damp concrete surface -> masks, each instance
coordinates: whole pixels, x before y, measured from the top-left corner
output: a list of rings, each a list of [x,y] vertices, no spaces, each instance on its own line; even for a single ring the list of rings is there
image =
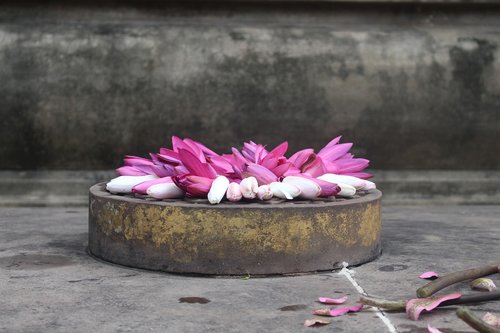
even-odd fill
[[[325,307],[316,302],[319,296],[333,297],[348,296],[347,305],[356,304],[360,290],[372,295],[395,299],[414,298],[416,289],[424,284],[418,277],[423,271],[449,272],[495,262],[500,256],[500,206],[441,206],[392,206],[383,209],[383,254],[379,259],[358,267],[352,267],[349,276],[332,271],[296,276],[258,278],[250,275],[239,277],[208,277],[176,275],[135,269],[109,264],[95,259],[87,254],[87,210],[83,208],[0,208],[0,332],[7,332],[398,332],[402,333],[426,332],[428,323],[446,333],[475,332],[455,317],[455,307],[444,308],[430,313],[424,313],[419,321],[410,321],[404,313],[383,313],[367,307],[360,312],[330,319],[332,324],[318,328],[303,327],[304,320],[314,318],[311,311]],[[471,305],[472,309],[481,315],[487,312],[500,314],[500,301]],[[466,282],[442,291],[472,293]],[[500,275],[491,276],[500,286]]]

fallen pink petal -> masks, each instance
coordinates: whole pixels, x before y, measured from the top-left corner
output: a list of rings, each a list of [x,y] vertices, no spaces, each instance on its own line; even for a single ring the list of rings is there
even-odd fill
[[[312,319],[308,319],[304,321],[304,326],[306,327],[310,327],[327,325],[331,323],[329,320],[319,318],[316,318]]]
[[[460,298],[462,295],[459,293],[454,293],[445,295],[438,296],[434,296],[426,298],[418,298],[407,301],[406,306],[406,313],[408,314],[409,318],[416,321],[419,317],[422,311],[431,311],[437,307],[438,305],[447,300],[456,299]]]
[[[325,304],[342,304],[346,302],[348,298],[347,296],[344,296],[340,298],[335,298],[319,297],[319,302]]]
[[[362,304],[361,304],[353,306],[331,309],[326,308],[314,310],[313,314],[321,316],[325,316],[334,317],[341,316],[347,313],[352,312],[358,312],[362,310],[363,306]]]
[[[419,278],[423,279],[427,279],[431,280],[436,279],[439,277],[438,273],[431,271],[427,271],[429,272],[425,272],[420,275]]]
[[[349,307],[338,308],[330,310],[330,316],[334,317],[343,315],[350,312],[358,312],[362,310],[363,306],[364,305],[360,304],[358,305],[357,305]]]
[[[443,332],[438,329],[434,327],[432,327],[429,323],[427,327],[429,333],[441,333]]]

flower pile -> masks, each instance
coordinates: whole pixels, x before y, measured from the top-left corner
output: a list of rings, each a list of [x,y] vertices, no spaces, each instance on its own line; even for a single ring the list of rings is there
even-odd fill
[[[172,136],[172,149],[160,148],[159,153],[150,153],[150,159],[128,155],[124,159],[124,165],[116,170],[120,176],[111,180],[106,186],[107,190],[113,193],[136,193],[158,199],[169,199],[186,197],[205,198],[212,204],[218,204],[224,199],[234,202],[244,199],[268,200],[274,197],[291,200],[295,198],[306,199],[335,196],[346,197],[353,197],[357,190],[368,190],[376,188],[375,184],[368,180],[372,175],[363,171],[369,164],[368,159],[356,158],[349,152],[353,143],[340,143],[340,136],[330,141],[326,146],[316,153],[310,148],[298,151],[288,158],[285,155],[289,144],[285,141],[270,151],[263,145],[252,142],[245,142],[241,151],[232,147],[232,153],[219,155],[202,144],[188,138],[184,139]]]

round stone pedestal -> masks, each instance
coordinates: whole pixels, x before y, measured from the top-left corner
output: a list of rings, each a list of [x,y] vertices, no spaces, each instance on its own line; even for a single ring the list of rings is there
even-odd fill
[[[205,200],[181,200],[159,201],[111,194],[105,190],[105,183],[100,183],[90,188],[89,223],[89,250],[95,256],[111,262],[128,266],[169,272],[226,275],[248,275],[287,274],[331,270],[344,261],[354,265],[372,260],[380,254],[380,233],[381,225],[380,206],[381,192],[377,190],[361,193],[358,197],[344,200],[285,201],[279,200],[233,203],[226,202],[218,205],[211,205]]]

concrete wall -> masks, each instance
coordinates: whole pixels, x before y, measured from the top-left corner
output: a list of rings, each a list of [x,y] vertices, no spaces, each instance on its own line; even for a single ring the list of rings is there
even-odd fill
[[[170,135],[195,137],[222,152],[248,138],[273,145],[287,138],[294,149],[311,146],[318,148],[338,133],[357,144],[356,154],[372,159],[372,167],[379,169],[499,169],[500,153],[497,137],[500,130],[500,8],[494,5],[334,4],[192,4],[176,5],[152,2],[138,5],[0,5],[0,169],[109,169],[119,165],[123,154],[145,154],[167,144]]]

